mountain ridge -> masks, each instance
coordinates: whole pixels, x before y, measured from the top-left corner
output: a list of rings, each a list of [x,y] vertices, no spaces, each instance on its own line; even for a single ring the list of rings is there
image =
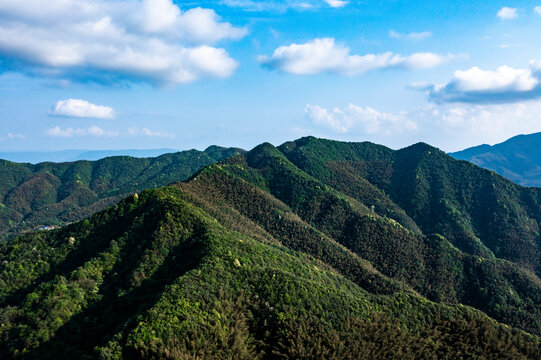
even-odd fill
[[[461,151],[450,153],[450,155],[458,159],[468,161],[480,166],[496,172],[501,175],[523,186],[530,186],[541,187],[541,160],[541,151],[539,150],[541,146],[541,133],[534,133],[532,134],[524,134],[515,136],[501,143],[490,145],[485,144],[465,149]]]
[[[237,148],[223,148],[216,146],[210,146],[204,151],[192,150],[162,155],[152,158],[134,158],[126,156],[107,157],[97,161],[82,160],[73,162],[59,163],[43,162],[34,165],[15,163],[0,159],[0,211],[2,215],[0,219],[0,239],[10,237],[22,231],[32,229],[39,225],[60,225],[64,223],[79,220],[116,202],[130,193],[148,188],[153,188],[186,179],[201,168],[224,158],[245,151]]]

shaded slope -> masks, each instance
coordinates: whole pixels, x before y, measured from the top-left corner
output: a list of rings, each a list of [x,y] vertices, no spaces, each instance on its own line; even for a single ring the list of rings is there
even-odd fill
[[[82,161],[63,163],[18,164],[0,160],[0,240],[42,224],[49,225],[57,225],[82,219],[117,202],[127,194],[149,188],[154,188],[188,178],[196,171],[205,166],[225,158],[243,152],[239,149],[211,146],[203,152],[194,150],[164,155],[154,158],[111,157],[96,161]]]
[[[367,194],[376,193],[367,186],[362,189],[357,181],[338,181],[334,179],[364,179],[377,188],[384,198],[405,211],[407,218],[397,212],[379,212],[384,216],[390,217],[407,227],[408,219],[412,219],[425,234],[439,233],[464,252],[489,258],[494,256],[512,261],[541,275],[541,244],[539,226],[541,220],[540,191],[521,187],[491,172],[468,163],[455,160],[438,149],[422,143],[395,151],[370,143],[347,143],[318,139],[309,137],[285,144],[279,148],[294,164],[324,183],[332,184],[338,190],[372,206],[378,203],[378,198],[366,199]]]
[[[541,283],[538,277],[521,269],[517,265],[497,259],[485,259],[463,253],[441,236],[421,236],[401,226],[395,221],[379,216],[354,200],[323,184],[294,166],[271,144],[262,144],[243,156],[234,157],[212,166],[200,173],[186,186],[195,187],[199,197],[208,197],[207,203],[213,203],[223,198],[239,213],[259,224],[278,239],[285,245],[310,254],[328,263],[348,278],[370,291],[394,291],[386,278],[403,281],[416,291],[433,300],[449,303],[461,303],[474,306],[499,320],[535,333],[541,333],[540,325],[537,320],[541,315]],[[247,185],[247,181],[276,196],[283,204],[263,203],[268,196]],[[369,261],[384,277],[369,272],[362,259]],[[340,247],[334,248],[338,243],[350,251],[340,253]],[[228,174],[240,180],[230,180],[222,174]],[[297,227],[291,225],[291,219],[295,219]],[[298,228],[304,228],[304,234],[300,235]],[[295,243],[292,237],[302,240]]]
[[[491,146],[489,145],[482,145],[449,154],[457,159],[469,161],[481,167],[494,171],[503,176],[523,186],[541,186],[541,133],[535,133],[526,135],[519,135],[509,139],[502,143]]]
[[[0,353],[3,358],[174,358],[236,359],[317,358],[368,358],[381,359],[398,356],[404,359],[478,357],[509,359],[533,359],[539,357],[539,338],[502,326],[479,312],[463,306],[446,306],[428,301],[418,295],[399,292],[389,295],[373,295],[339,275],[325,263],[282,246],[272,240],[257,239],[228,229],[194,203],[181,186],[144,192],[86,220],[52,232],[28,235],[0,245],[3,288],[0,312]],[[20,271],[19,263],[27,263],[26,274]]]

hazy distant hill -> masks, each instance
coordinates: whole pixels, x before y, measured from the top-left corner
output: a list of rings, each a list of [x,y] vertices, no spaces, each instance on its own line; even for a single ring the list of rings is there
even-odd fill
[[[491,146],[489,145],[482,145],[449,154],[457,159],[466,160],[471,162],[479,166],[492,170],[513,181],[524,186],[532,186],[541,187],[541,133],[535,133],[533,134],[516,136],[502,143]]]
[[[136,158],[125,156],[108,157],[97,161],[81,161],[58,163],[47,162],[34,165],[26,163],[14,163],[0,159],[0,239],[6,238],[22,231],[31,229],[39,225],[57,225],[82,219],[113,204],[132,192],[158,187],[189,178],[196,170],[227,157],[244,152],[240,149],[212,146],[203,151],[192,150],[166,154],[151,158]]]
[[[268,143],[201,169],[187,181],[133,195],[88,219],[57,230],[27,234],[0,245],[0,354],[2,358],[200,359],[540,359],[541,309],[540,250],[541,190],[523,188],[491,172],[455,159],[424,143],[396,151],[370,143],[346,143],[307,137],[275,147]]]
[[[178,150],[163,148],[165,149],[154,149],[140,150],[136,149],[118,150],[68,150],[45,152],[11,151],[5,152],[0,152],[0,159],[8,160],[13,162],[28,163],[36,164],[42,162],[65,162],[81,160],[98,160],[106,157],[115,156],[148,157],[154,157],[168,153],[178,152]]]

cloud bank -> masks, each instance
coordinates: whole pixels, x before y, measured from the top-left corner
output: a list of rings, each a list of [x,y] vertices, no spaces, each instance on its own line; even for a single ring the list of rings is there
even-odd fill
[[[329,109],[318,105],[307,104],[304,110],[306,122],[302,128],[293,129],[303,135],[314,134],[351,141],[372,141],[388,145],[394,148],[398,146],[407,146],[420,140],[440,147],[447,151],[456,151],[470,146],[476,143],[495,143],[503,141],[514,135],[539,131],[539,115],[541,111],[541,102],[503,104],[433,104],[407,111],[385,112],[366,106],[350,104],[344,108]]]
[[[308,75],[324,73],[344,75],[357,75],[371,70],[395,68],[408,69],[414,69],[429,68],[437,66],[452,58],[452,56],[443,56],[432,53],[416,53],[408,56],[404,56],[388,52],[380,54],[352,55],[348,47],[335,43],[334,38],[318,38],[303,44],[292,44],[288,46],[281,46],[274,51],[272,56],[259,56],[258,61],[265,67],[283,72],[299,75]]]
[[[332,0],[271,0],[267,1],[263,0],[222,0],[221,3],[231,7],[241,8],[247,11],[271,11],[284,12],[290,9],[303,10],[312,9],[316,9],[327,6],[334,8],[340,8],[346,6],[350,1]]]
[[[157,83],[178,84],[187,83],[206,77],[229,77],[239,65],[223,48],[213,47],[215,43],[224,40],[237,40],[247,33],[247,28],[239,28],[221,20],[214,10],[198,8],[183,11],[170,0],[109,0],[49,0],[45,7],[42,0],[2,0],[0,4],[2,19],[0,23],[0,55],[26,66],[28,70],[42,74],[70,77],[95,77],[97,81],[110,81],[116,78]]]
[[[54,108],[50,113],[51,115],[84,118],[107,119],[112,119],[115,115],[113,108],[105,106],[93,104],[81,99],[69,99],[65,100],[61,100],[57,102]]]
[[[456,70],[452,78],[448,83],[440,85],[429,85],[424,88],[420,87],[423,90],[428,90],[430,100],[440,103],[451,102],[480,103],[508,103],[541,98],[541,61],[535,61],[531,60],[529,68],[523,69],[517,69],[507,66],[502,66],[493,71],[487,70],[483,70],[478,67],[474,67],[464,71]]]
[[[83,137],[108,137],[131,136],[140,136],[151,137],[168,138],[172,139],[175,138],[175,134],[171,133],[157,131],[153,131],[147,128],[142,128],[132,127],[123,132],[105,130],[100,127],[94,125],[87,128],[70,128],[72,127],[63,128],[56,126],[45,131],[45,134],[50,137],[66,138]]]
[[[315,105],[307,104],[305,108],[305,116],[315,125],[326,128],[336,133],[344,133],[355,132],[370,135],[383,133],[387,134],[416,131],[418,126],[403,114],[397,113],[390,113],[380,112],[368,106],[364,107],[352,104],[350,104],[344,109],[335,108],[331,110]]]
[[[97,126],[93,126],[86,128],[73,128],[69,127],[65,129],[63,129],[58,126],[46,130],[46,134],[51,137],[57,137],[66,138],[91,136],[95,137],[108,136],[116,136],[119,134],[115,132],[106,132],[101,128]]]

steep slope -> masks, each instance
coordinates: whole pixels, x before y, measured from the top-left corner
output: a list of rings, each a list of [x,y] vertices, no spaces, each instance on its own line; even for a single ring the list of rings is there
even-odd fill
[[[509,139],[502,143],[491,146],[489,145],[481,145],[467,149],[449,154],[457,159],[469,161],[481,167],[494,171],[503,176],[523,186],[530,186],[541,187],[541,132],[527,135],[519,135]]]
[[[497,257],[509,260],[541,275],[541,240],[539,230],[541,218],[540,190],[532,188],[523,188],[494,173],[465,162],[455,160],[438,149],[422,143],[395,151],[370,143],[345,143],[309,137],[286,143],[279,148],[296,166],[323,182],[375,209],[384,201],[391,202],[404,211],[407,217],[397,211],[379,210],[379,214],[393,219],[411,229],[408,220],[412,219],[424,234],[442,234],[455,246],[466,253],[487,258]]]
[[[223,158],[244,152],[240,149],[211,146],[202,152],[194,150],[164,155],[154,158],[109,157],[98,161],[81,161],[66,163],[41,163],[36,165],[12,163],[0,159],[0,239],[6,239],[22,231],[28,230],[40,225],[57,225],[82,219],[117,202],[129,193],[149,188],[154,188],[188,178],[196,171]]]
[[[182,188],[194,188],[190,193],[199,198],[207,198],[206,203],[227,207],[222,212],[236,218],[243,216],[258,224],[284,244],[292,248],[309,254],[331,265],[347,278],[368,290],[377,293],[391,293],[397,290],[396,279],[432,300],[448,303],[461,303],[476,307],[501,321],[534,333],[541,333],[541,324],[537,321],[541,316],[541,282],[538,277],[509,262],[498,259],[486,259],[466,254],[454,247],[444,238],[438,235],[422,236],[403,227],[391,219],[380,216],[355,200],[329,187],[297,168],[270,144],[263,144],[243,156],[234,157],[207,168]],[[268,203],[266,190],[281,201],[277,203]],[[225,216],[210,212],[222,220]]]
[[[229,201],[214,203],[212,210],[224,219],[215,218],[192,200],[199,182],[209,182],[212,176],[225,176],[218,164],[200,173],[188,183],[144,192],[86,220],[51,232],[40,232],[17,238],[1,245],[0,354],[3,358],[91,358],[114,359],[126,358],[217,359],[336,358],[345,359],[364,358],[383,359],[392,357],[441,359],[470,358],[535,359],[541,355],[539,338],[507,327],[468,307],[443,305],[429,301],[411,292],[395,289],[386,295],[368,292],[343,276],[327,264],[308,255],[287,248],[266,229],[244,219],[226,215]],[[283,210],[278,200],[266,194],[267,202]],[[215,182],[216,191],[230,186]]]

